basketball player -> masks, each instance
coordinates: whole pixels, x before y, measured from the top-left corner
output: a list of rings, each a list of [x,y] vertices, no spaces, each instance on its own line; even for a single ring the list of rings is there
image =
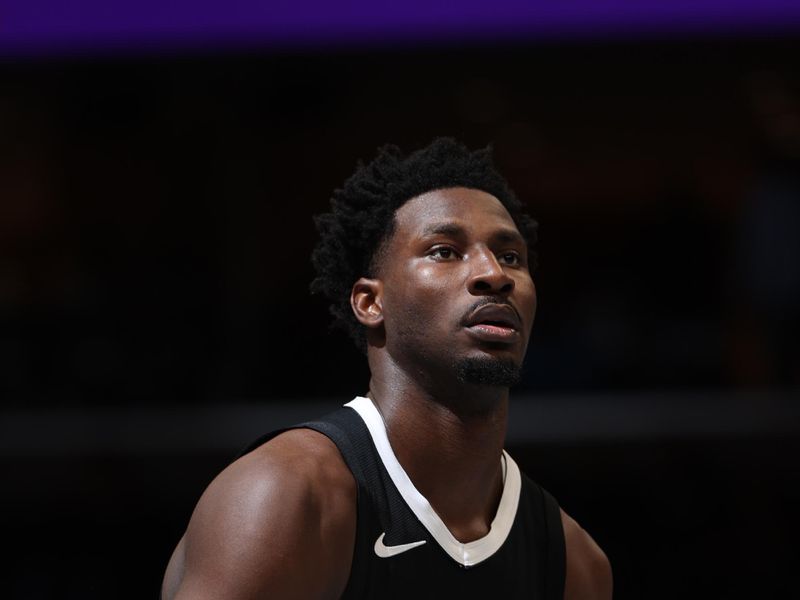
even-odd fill
[[[543,600],[609,600],[612,587],[609,561],[587,532],[559,508],[553,497],[525,475],[504,449],[510,388],[518,379],[536,309],[536,293],[531,274],[536,227],[494,166],[488,149],[471,152],[453,139],[441,138],[406,157],[394,146],[384,147],[370,164],[362,165],[333,195],[331,212],[317,218],[320,240],[312,258],[318,274],[311,288],[329,297],[334,318],[365,351],[371,374],[368,389],[328,417],[262,437],[214,479],[202,496],[166,570],[162,592],[164,600],[287,598],[521,598]]]

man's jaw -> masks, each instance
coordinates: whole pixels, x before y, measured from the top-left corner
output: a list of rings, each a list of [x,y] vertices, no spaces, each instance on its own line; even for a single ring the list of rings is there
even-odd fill
[[[456,378],[462,383],[493,387],[510,387],[518,383],[521,378],[521,367],[512,358],[497,357],[488,355],[459,358],[455,363]]]

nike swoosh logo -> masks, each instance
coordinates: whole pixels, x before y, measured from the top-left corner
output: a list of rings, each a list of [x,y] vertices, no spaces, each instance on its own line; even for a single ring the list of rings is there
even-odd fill
[[[376,541],[374,546],[374,550],[377,556],[381,558],[388,558],[402,553],[426,543],[426,540],[423,540],[409,543],[392,546],[386,546],[383,541],[386,532],[383,532]]]

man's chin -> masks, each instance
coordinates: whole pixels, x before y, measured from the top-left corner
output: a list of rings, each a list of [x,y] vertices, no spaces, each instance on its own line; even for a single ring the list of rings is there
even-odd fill
[[[510,387],[518,383],[521,377],[521,367],[513,359],[488,356],[460,358],[455,364],[457,379],[463,383],[488,386],[503,387]]]

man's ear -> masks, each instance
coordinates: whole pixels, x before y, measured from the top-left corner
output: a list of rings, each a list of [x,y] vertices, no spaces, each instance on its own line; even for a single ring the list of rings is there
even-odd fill
[[[369,328],[376,328],[383,324],[382,297],[382,282],[377,279],[360,278],[353,286],[350,298],[351,306],[356,318],[361,324]]]

